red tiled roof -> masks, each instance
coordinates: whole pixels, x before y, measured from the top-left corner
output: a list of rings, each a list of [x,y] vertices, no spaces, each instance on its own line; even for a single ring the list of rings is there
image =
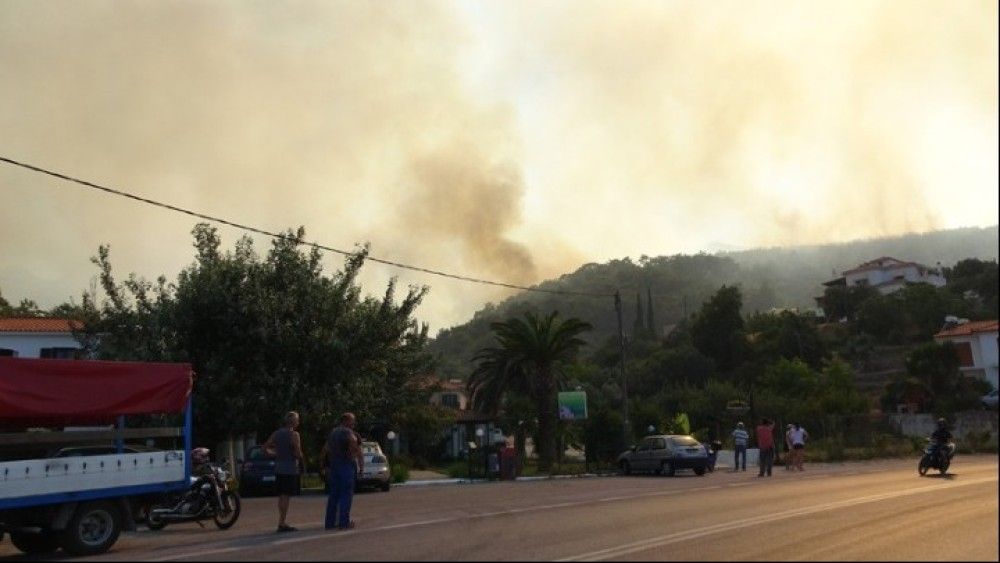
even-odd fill
[[[914,266],[923,271],[927,271],[931,268],[918,263],[899,260],[892,257],[885,256],[874,260],[869,261],[849,270],[844,271],[843,274],[856,273],[869,270],[873,270],[885,268],[896,268],[910,266]],[[895,262],[887,266],[882,266],[881,262],[890,261]]]
[[[71,333],[73,328],[81,328],[80,322],[69,319],[55,318],[0,318],[0,332],[48,333],[52,332]]]
[[[975,333],[988,332],[997,332],[1000,324],[997,320],[986,320],[984,321],[975,321],[962,324],[956,326],[942,331],[934,335],[936,338],[940,338],[962,336],[968,336]]]

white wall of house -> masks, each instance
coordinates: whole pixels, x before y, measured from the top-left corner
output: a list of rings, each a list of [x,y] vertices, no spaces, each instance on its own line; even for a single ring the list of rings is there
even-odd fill
[[[945,286],[946,281],[940,274],[927,271],[922,271],[917,265],[886,261],[885,267],[845,273],[846,285],[851,286],[867,283],[872,286],[878,286],[885,284],[878,289],[884,294],[891,293],[901,288],[907,283],[927,283],[939,287]]]
[[[973,352],[980,354],[976,358],[977,365],[982,366],[986,373],[986,379],[992,384],[994,389],[1000,388],[1000,372],[1000,360],[998,357],[998,332],[982,332],[974,335],[976,342],[973,346]]]
[[[994,389],[1000,387],[998,380],[998,365],[1000,361],[998,357],[998,332],[978,332],[970,335],[952,336],[937,338],[938,341],[949,341],[956,344],[968,343],[972,354],[973,362],[972,366],[961,366],[961,371],[970,376],[981,377],[990,383]]]
[[[16,357],[25,358],[39,358],[41,348],[67,348],[80,349],[80,345],[73,337],[71,333],[42,333],[36,332],[26,333],[4,332],[0,334],[0,349],[14,350]]]

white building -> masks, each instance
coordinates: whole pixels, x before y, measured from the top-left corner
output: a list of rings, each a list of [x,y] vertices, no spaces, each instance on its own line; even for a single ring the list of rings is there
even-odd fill
[[[0,356],[8,356],[27,358],[44,358],[71,359],[76,357],[81,347],[78,341],[73,337],[72,328],[75,321],[56,318],[0,318]]]
[[[940,271],[914,262],[906,262],[890,257],[882,257],[877,259],[864,263],[852,269],[842,272],[842,277],[823,283],[827,286],[842,285],[850,286],[865,285],[878,289],[881,294],[886,295],[902,289],[907,283],[925,283],[938,287],[944,286],[946,281]]]
[[[958,353],[960,361],[960,368],[965,375],[980,378],[990,382],[994,389],[999,388],[998,381],[998,320],[968,322],[945,328],[934,336],[935,340],[939,342],[949,341],[953,343]]]

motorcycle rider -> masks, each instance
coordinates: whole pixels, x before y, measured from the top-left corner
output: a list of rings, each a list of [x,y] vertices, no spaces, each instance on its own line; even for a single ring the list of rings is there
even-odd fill
[[[953,456],[955,447],[952,442],[953,436],[949,430],[947,422],[945,418],[939,418],[937,421],[937,427],[930,437],[937,445],[936,451],[945,453],[950,460]]]

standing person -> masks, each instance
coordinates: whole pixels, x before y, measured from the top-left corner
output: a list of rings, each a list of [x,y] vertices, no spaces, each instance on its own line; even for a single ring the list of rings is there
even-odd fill
[[[771,476],[772,472],[774,451],[774,424],[768,418],[762,418],[761,422],[756,428],[756,437],[759,450],[759,459],[760,469],[758,477]]]
[[[793,467],[792,454],[791,432],[794,428],[794,424],[788,424],[786,427],[784,442],[785,463],[784,464],[786,471],[791,471]]]
[[[360,440],[354,429],[356,422],[354,414],[347,412],[341,416],[340,425],[331,431],[328,437],[326,447],[330,460],[330,465],[327,473],[330,486],[325,518],[325,530],[355,528],[355,522],[350,519],[350,513],[355,485],[356,476],[363,471],[364,459],[360,445]]]
[[[799,423],[795,423],[794,427],[789,433],[789,437],[792,447],[792,453],[796,467],[799,471],[803,471],[804,453],[805,444],[808,438],[808,432]]]
[[[301,439],[297,430],[300,420],[298,413],[290,410],[284,417],[284,426],[272,434],[264,445],[264,450],[266,454],[275,458],[276,486],[279,497],[278,501],[279,517],[278,532],[292,532],[298,529],[287,524],[286,519],[291,496],[299,493],[300,464],[304,468],[305,462],[301,447]]]
[[[745,429],[744,424],[741,420],[737,425],[736,429],[731,433],[734,441],[734,465],[733,472],[738,471],[740,467],[740,460],[742,456],[742,470],[746,472],[746,463],[747,449],[749,438],[749,434]]]

